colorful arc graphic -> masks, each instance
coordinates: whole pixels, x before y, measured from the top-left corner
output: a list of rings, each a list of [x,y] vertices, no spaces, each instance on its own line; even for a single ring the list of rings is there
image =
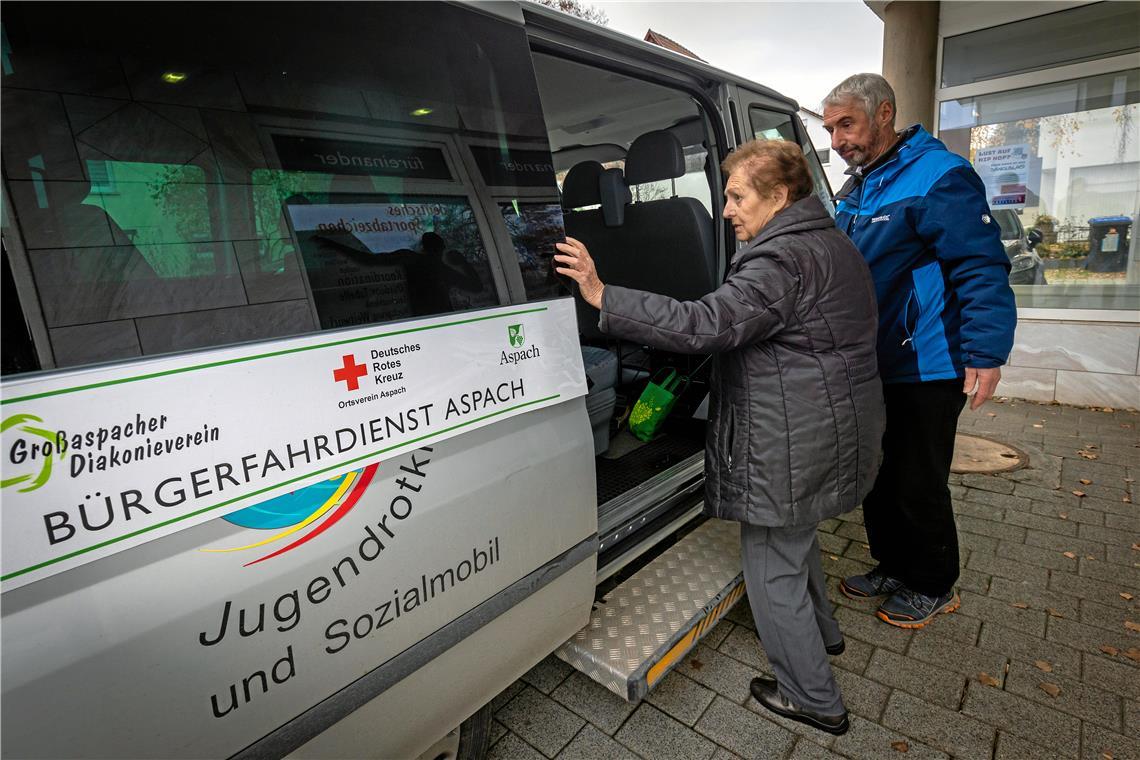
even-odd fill
[[[313,529],[282,547],[264,556],[246,563],[247,567],[278,556],[306,543],[332,527],[353,509],[373,479],[379,463],[374,463],[360,470],[355,470],[227,515],[222,519],[242,527],[278,532],[262,540],[239,547],[201,550],[208,552],[225,553],[259,548],[296,534],[324,518]]]

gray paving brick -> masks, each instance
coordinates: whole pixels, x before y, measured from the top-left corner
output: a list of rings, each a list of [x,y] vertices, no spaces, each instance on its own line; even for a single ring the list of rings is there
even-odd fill
[[[842,760],[843,756],[839,755],[807,738],[801,738],[797,742],[791,754],[789,755],[788,760]]]
[[[1008,603],[1023,603],[1028,605],[1030,609],[1041,610],[1054,609],[1066,617],[1076,619],[1079,615],[1079,599],[1056,591],[1051,591],[1042,586],[1025,581],[1019,582],[1004,578],[995,578],[990,585],[989,596],[1002,600]]]
[[[1005,627],[1020,631],[1040,638],[1044,636],[1046,613],[1040,610],[1015,608],[1004,601],[967,592],[961,592],[962,606],[958,613],[982,620],[997,620]]]
[[[1113,646],[1125,651],[1130,647],[1140,646],[1140,636],[1121,627],[1118,632],[1110,631],[1061,618],[1050,618],[1047,625],[1046,639],[1083,651],[1098,653],[1102,645]]]
[[[871,554],[869,545],[855,541],[851,541],[844,552],[844,556],[866,564],[872,565],[877,564]]]
[[[1009,511],[1014,510],[1029,511],[1029,500],[1021,496],[1000,494],[970,488],[966,495],[964,501],[982,504],[986,504]]]
[[[999,731],[995,753],[994,760],[1062,760],[1062,756],[1046,750],[1039,745],[1005,732]]]
[[[713,700],[716,693],[675,671],[667,675],[647,697],[649,702],[691,728]]]
[[[1071,756],[1077,754],[1080,744],[1080,721],[1074,717],[1027,699],[975,681],[969,684],[962,712],[1019,737]]]
[[[912,631],[891,626],[873,616],[873,612],[878,606],[872,599],[865,603],[867,612],[859,612],[847,607],[841,607],[836,610],[835,616],[845,636],[856,638],[874,646],[884,647],[900,653],[904,651],[912,635]]]
[[[1127,736],[1134,738],[1140,738],[1140,702],[1132,700],[1125,700],[1123,712],[1123,733]]]
[[[1131,503],[1123,502],[1119,499],[1103,499],[1091,497],[1082,498],[1080,506],[1087,508],[1100,510],[1107,514],[1112,514],[1131,515],[1135,514],[1136,507],[1135,503]],[[1132,477],[1140,476],[1140,468],[1137,468]],[[1136,491],[1134,489],[1133,493],[1135,498]]]
[[[562,661],[552,654],[546,657],[530,670],[522,676],[522,680],[534,687],[545,694],[549,694],[574,671],[573,667]]]
[[[513,734],[508,733],[492,746],[488,754],[488,760],[544,760],[544,755]]]
[[[906,746],[905,757],[909,760],[937,760],[948,757],[945,753],[928,746],[912,738],[885,728],[875,723],[853,715],[848,733],[837,738],[832,748],[844,756],[856,760],[878,760],[885,757],[895,757],[903,754],[891,745],[895,743],[904,741]]]
[[[1107,756],[1116,760],[1140,760],[1140,741],[1112,732],[1090,723],[1085,723],[1082,728],[1082,751],[1080,757],[1084,760],[1104,760]]]
[[[1128,591],[1140,597],[1140,567],[1121,567],[1106,562],[1090,561],[1085,558],[1081,558],[1079,573],[1082,576],[1092,578],[1106,583],[1119,585],[1123,586],[1122,591]],[[1140,533],[1136,538],[1140,541]]]
[[[959,546],[972,552],[982,552],[988,554],[996,554],[999,543],[999,539],[988,536],[979,535],[974,533],[963,532],[959,534]]]
[[[1014,490],[1014,483],[1000,478],[996,478],[991,475],[986,475],[967,473],[962,475],[961,481],[963,485],[975,489],[1003,494],[1012,494]]]
[[[1134,516],[1111,514],[1105,516],[1105,527],[1115,530],[1133,534],[1134,535],[1140,534],[1140,519]]]
[[[850,539],[834,533],[817,532],[817,536],[821,551],[828,554],[841,555],[845,552],[851,543]],[[851,525],[848,523],[841,523],[841,525]]]
[[[1079,524],[1078,529],[1078,536],[1084,539],[1109,544],[1127,546],[1137,540],[1136,533],[1129,531],[1084,524]]]
[[[580,717],[532,687],[527,687],[496,714],[496,718],[513,733],[548,757],[554,757],[577,733],[585,723]]]
[[[743,626],[755,630],[755,623],[753,622],[750,604],[746,593],[726,614],[724,619],[736,625]]]
[[[872,646],[855,638],[845,637],[846,648],[842,655],[829,657],[833,666],[857,674],[863,674],[873,650]]]
[[[1080,653],[1070,647],[1024,634],[988,621],[984,621],[979,642],[981,648],[1004,655],[1014,660],[1030,663],[1040,659],[1051,663],[1058,674],[1078,678],[1080,670]]]
[[[907,653],[908,657],[937,667],[956,672],[969,678],[976,678],[978,674],[984,672],[1001,680],[1007,660],[1007,655],[977,646],[971,646],[938,634],[934,631],[923,629],[913,640]]]
[[[837,530],[842,521],[841,521],[836,518],[830,518],[820,522],[818,528],[819,532],[833,533]]]
[[[1076,536],[1078,532],[1078,524],[1074,522],[1057,518],[1046,517],[1036,514],[1031,511],[1007,511],[1004,522],[1008,524],[1067,536]]]
[[[722,747],[718,747],[711,760],[738,760],[739,756]]]
[[[696,726],[697,731],[733,752],[745,758],[758,758],[781,757],[790,752],[796,741],[796,735],[751,711],[718,696],[701,717]]]
[[[1034,500],[1032,509],[1033,513],[1048,517],[1054,517],[1060,519],[1065,519],[1077,523],[1086,523],[1094,525],[1103,525],[1105,521],[1105,515],[1102,511],[1077,507],[1065,507]],[[1061,518],[1062,513],[1066,518]]]
[[[525,688],[525,684],[521,681],[515,681],[491,701],[492,712],[496,713],[520,692]]]
[[[882,721],[883,725],[960,758],[974,758],[990,760],[996,732],[993,727],[965,715],[936,706],[897,690],[891,693]]]
[[[641,756],[647,758],[674,758],[678,760],[708,760],[716,750],[716,745],[644,701],[615,736],[617,740]]]
[[[888,687],[864,677],[838,668],[833,668],[833,675],[841,691],[845,706],[849,712],[874,720],[878,720],[886,703],[890,691]]]
[[[861,507],[851,511],[837,516],[837,519],[843,522],[853,522],[861,525],[864,524],[864,515],[863,510]]]
[[[1028,581],[1043,586],[1048,582],[1048,569],[1036,566],[1032,566],[999,556],[976,553],[971,555],[967,564],[967,568],[993,576],[998,576],[1018,581]]]
[[[1121,728],[1122,699],[1118,696],[1075,680],[1059,677],[1054,673],[1046,673],[1032,665],[1016,662],[1011,665],[1005,684],[1005,690],[1060,711],[1117,731]],[[1062,689],[1056,697],[1052,697],[1038,686],[1043,683],[1054,684]]]
[[[638,760],[637,755],[591,725],[587,724],[562,751],[558,756],[558,760]]]
[[[1049,589],[1057,591],[1104,604],[1123,608],[1128,606],[1128,602],[1120,597],[1120,591],[1136,591],[1120,583],[1109,583],[1086,577],[1067,574],[1055,574],[1050,578]]]
[[[753,678],[763,675],[758,669],[750,667],[733,658],[729,657],[702,645],[698,645],[676,668],[678,672],[738,703],[742,703],[750,697],[749,684]]]
[[[1092,555],[1101,560],[1105,560],[1105,544],[1076,537],[1061,536],[1056,534],[1028,529],[1026,535],[1025,544],[1053,549],[1059,552],[1071,551],[1080,556]]]
[[[1079,622],[1114,632],[1122,630],[1126,621],[1140,622],[1140,609],[1134,601],[1126,608],[1105,605],[1089,600],[1081,600]]]
[[[1015,488],[1015,495],[1044,503],[1053,504],[1062,508],[1079,506],[1079,499],[1070,493],[1071,489],[1066,490],[1061,488],[1060,479],[1056,484],[1049,486],[1044,486],[1026,483],[1019,483]]]
[[[1022,527],[999,522],[971,517],[967,515],[957,515],[956,521],[959,532],[967,532],[1022,543],[1025,541],[1026,529]]]
[[[1062,483],[1075,482],[1082,478],[1096,481],[1114,479],[1118,480],[1126,476],[1124,466],[1097,460],[1087,460],[1079,458],[1065,458],[1062,467]],[[1100,452],[1093,450],[1099,456]]]
[[[899,655],[884,649],[876,649],[864,674],[866,678],[907,692],[932,703],[951,710],[957,710],[960,704],[966,677],[962,674],[950,671],[934,665]]]
[[[1140,673],[1130,661],[1119,655],[1114,657],[1098,651],[1097,653],[1083,653],[1082,681],[1134,699],[1140,699]]]
[[[956,613],[939,615],[934,621],[923,628],[913,631],[913,637],[919,637],[926,633],[936,632],[937,634],[949,637],[968,645],[976,644],[981,626],[981,620],[976,616],[964,615]]]
[[[865,543],[867,542],[867,534],[864,526],[856,523],[852,523],[848,522],[841,525],[836,532],[839,535],[848,539]]]
[[[1140,553],[1129,547],[1110,546],[1106,548],[1106,562],[1126,567],[1140,567]]]
[[[836,555],[824,553],[822,557],[822,567],[825,574],[842,578],[852,575],[863,574],[869,571],[873,565],[856,561],[852,559]]]
[[[716,650],[749,666],[768,674],[772,673],[770,664],[755,631],[737,626]]]
[[[636,707],[583,674],[576,671],[552,692],[551,697],[608,734],[613,735]]]
[[[720,645],[736,626],[735,624],[728,620],[722,619],[701,640],[713,649]]]
[[[970,590],[980,594],[987,594],[992,576],[983,572],[969,568],[961,568],[957,585],[960,590]]]

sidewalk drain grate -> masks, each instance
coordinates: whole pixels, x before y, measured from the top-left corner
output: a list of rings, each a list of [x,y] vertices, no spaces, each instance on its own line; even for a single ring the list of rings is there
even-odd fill
[[[970,473],[989,474],[1006,472],[1020,469],[1028,465],[1028,458],[1026,454],[1008,444],[984,437],[959,433],[956,437],[954,454],[951,469],[954,473]]]

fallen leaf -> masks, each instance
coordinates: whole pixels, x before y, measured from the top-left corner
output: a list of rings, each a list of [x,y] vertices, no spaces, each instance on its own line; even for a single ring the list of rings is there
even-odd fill
[[[1120,592],[1119,596],[1126,601],[1130,601],[1134,598],[1133,594],[1126,592]]]
[[[1098,454],[1093,453],[1090,451],[1082,449],[1077,452],[1081,457],[1087,460],[1094,460],[1098,459]]]
[[[1085,492],[1078,490],[1074,490],[1070,492],[1079,498],[1083,498],[1087,495]]]
[[[1101,756],[1103,760],[1114,760],[1114,755],[1109,751],[1104,751]]]
[[[1057,610],[1053,608],[1049,607],[1050,608],[1046,608],[1046,612],[1051,616],[1057,618],[1064,618],[1063,614]]]
[[[1120,650],[1114,646],[1108,645],[1101,645],[1099,648],[1100,651],[1111,656],[1115,656],[1119,654]]]
[[[690,666],[695,670],[699,671],[703,668],[704,664],[703,662],[696,658],[694,658],[689,661]]]
[[[1096,558],[1092,555],[1086,555],[1086,559],[1090,561],[1095,561]]]
[[[1036,660],[1035,664],[1038,669],[1044,672],[1053,672],[1053,667],[1049,662],[1041,660]]]
[[[1140,648],[1135,647],[1131,647],[1124,652],[1124,656],[1136,662],[1140,663]]]
[[[1068,513],[1062,512],[1063,513],[1059,513],[1059,518],[1063,520],[1067,520],[1069,517]]]
[[[891,748],[897,752],[903,753],[907,753],[909,750],[909,744],[905,741],[896,741],[891,743]]]
[[[1061,689],[1058,685],[1048,682],[1043,682],[1038,684],[1038,688],[1051,696],[1051,697],[1056,698],[1061,693]]]
[[[1125,620],[1124,623],[1125,628],[1132,631],[1140,633],[1140,623],[1134,622],[1135,621]]]
[[[997,416],[996,413],[990,412],[988,413],[987,413],[989,417],[995,417]]]
[[[1028,609],[1028,604],[1023,602],[1013,602],[1010,606],[1020,609]]]
[[[1083,485],[1089,485],[1093,482],[1092,481],[1088,479],[1080,479],[1079,482]]]
[[[1074,552],[1070,551],[1065,551],[1067,552],[1063,552],[1063,556],[1064,556],[1071,559],[1076,559],[1076,556]]]
[[[1101,410],[1105,413],[1113,413],[1114,409],[1110,407],[1105,407]]]
[[[985,672],[982,672],[977,675],[978,681],[988,686],[997,687],[1000,685],[999,680]]]
[[[1132,550],[1140,551],[1140,543],[1133,543],[1131,547]]]
[[[838,561],[838,557],[834,555],[829,555],[829,559],[834,561]]]
[[[1125,478],[1123,479],[1125,483],[1132,483],[1136,481],[1132,478]]]
[[[1044,427],[1042,424],[1033,424],[1031,427],[1040,429]]]
[[[1132,503],[1132,499],[1128,496],[1127,495],[1123,497],[1122,498],[1122,503],[1128,503],[1128,504]]]

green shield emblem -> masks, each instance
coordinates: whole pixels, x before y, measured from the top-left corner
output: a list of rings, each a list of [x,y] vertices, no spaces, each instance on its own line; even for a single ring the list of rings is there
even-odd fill
[[[515,348],[521,348],[525,343],[525,338],[522,324],[508,325],[508,333],[509,345]]]

